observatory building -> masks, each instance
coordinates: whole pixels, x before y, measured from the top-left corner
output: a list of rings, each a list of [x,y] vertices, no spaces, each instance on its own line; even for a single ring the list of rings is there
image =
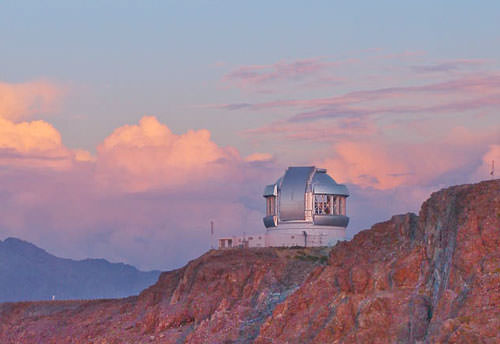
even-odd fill
[[[274,184],[266,186],[263,195],[266,200],[266,215],[263,219],[264,224],[267,229],[266,234],[266,246],[273,246],[277,247],[284,246],[330,246],[345,238],[345,232],[349,219],[346,215],[346,199],[349,195],[346,185],[338,184],[328,175],[326,169],[311,167],[289,167],[281,178]]]
[[[346,198],[350,195],[346,185],[338,184],[326,173],[326,169],[310,167],[289,167],[283,176],[274,183],[265,187],[263,195],[266,201],[266,216],[262,219],[267,230],[265,234],[248,236],[219,238],[219,248],[244,247],[283,247],[300,246],[304,247],[323,246],[332,246],[339,240],[345,240],[345,231],[350,219],[346,215]]]

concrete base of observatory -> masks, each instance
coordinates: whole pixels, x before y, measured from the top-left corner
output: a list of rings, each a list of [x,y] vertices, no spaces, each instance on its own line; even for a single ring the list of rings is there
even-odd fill
[[[341,227],[325,226],[321,226],[321,228],[309,223],[288,223],[287,225],[283,224],[275,229],[267,229],[265,236],[266,247],[290,247],[297,246],[308,247],[329,246],[333,246],[340,240],[345,240],[345,228]]]

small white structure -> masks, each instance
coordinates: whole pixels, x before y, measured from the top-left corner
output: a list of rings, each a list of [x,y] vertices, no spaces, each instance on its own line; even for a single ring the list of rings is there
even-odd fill
[[[256,236],[219,238],[219,248],[238,247],[283,247],[300,246],[304,247],[323,246],[333,246],[337,241],[345,239],[345,231],[350,219],[346,215],[346,199],[349,195],[346,185],[338,184],[326,173],[326,169],[317,168],[313,166],[306,167],[289,167],[283,176],[274,184],[266,186],[263,195],[266,200],[266,215],[263,219],[264,224],[267,229],[265,234]]]
[[[266,247],[265,234],[260,234],[258,235],[251,235],[240,237],[236,236],[219,238],[218,241],[218,245],[219,249],[230,248],[237,248],[260,247]]]

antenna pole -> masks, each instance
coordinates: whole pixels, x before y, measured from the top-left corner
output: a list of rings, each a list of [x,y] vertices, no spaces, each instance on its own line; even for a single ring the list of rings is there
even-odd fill
[[[211,229],[211,249],[213,249],[214,248],[213,243],[214,227],[214,221],[212,221],[214,220],[210,221]]]

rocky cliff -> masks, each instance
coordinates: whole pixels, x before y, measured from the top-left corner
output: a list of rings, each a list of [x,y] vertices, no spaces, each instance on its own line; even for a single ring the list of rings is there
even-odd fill
[[[8,303],[0,304],[0,343],[140,343],[144,342],[173,343],[214,343],[251,342],[258,335],[260,326],[276,306],[299,287],[314,268],[327,261],[322,249],[265,249],[212,251],[191,262],[181,269],[163,273],[156,284],[142,292],[139,296],[122,299],[86,301],[63,301]]]
[[[320,249],[264,249],[213,251],[191,262],[184,268],[162,274],[158,283],[142,292],[139,296],[113,300],[22,303],[0,304],[0,343],[9,343],[237,343],[500,343],[500,179],[477,184],[452,187],[433,194],[422,206],[419,216],[413,214],[399,215],[355,236],[352,241],[337,244],[325,260]]]
[[[386,222],[377,224],[370,230],[359,233],[352,241],[339,244],[331,252],[328,266],[316,269],[301,288],[279,305],[263,325],[256,343],[419,343],[500,343],[500,180],[453,187],[435,193],[423,204],[418,217],[413,214],[399,215]]]

